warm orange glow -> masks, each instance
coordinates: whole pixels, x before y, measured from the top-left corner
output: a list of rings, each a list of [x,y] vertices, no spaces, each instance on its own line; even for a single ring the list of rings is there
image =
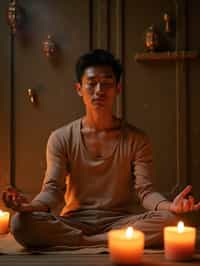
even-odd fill
[[[194,227],[185,226],[183,222],[181,221],[180,221],[177,226],[169,226],[164,228],[164,239],[165,253],[165,257],[170,260],[179,261],[184,261],[191,260],[192,257],[195,251],[196,232],[196,228]]]
[[[7,212],[3,212],[5,211],[0,210],[0,234],[4,234],[8,232],[9,220],[10,214]]]
[[[180,221],[177,226],[178,232],[179,233],[183,233],[184,231],[184,223],[181,221]]]
[[[144,236],[143,232],[140,231],[132,228],[133,227],[128,227],[125,229],[118,229],[109,231],[108,236],[108,245],[112,261],[115,263],[120,264],[131,264],[131,265],[140,263],[142,259],[143,254],[144,250]]]
[[[133,237],[133,235],[134,231],[132,227],[128,227],[125,233],[126,237],[129,238],[129,239]]]

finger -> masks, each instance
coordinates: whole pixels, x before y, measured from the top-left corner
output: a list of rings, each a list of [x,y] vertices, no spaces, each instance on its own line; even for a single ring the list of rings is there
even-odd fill
[[[192,211],[194,206],[194,203],[195,201],[193,196],[189,196],[188,200],[190,205],[190,211]]]
[[[12,195],[12,200],[15,201],[17,196],[15,193],[10,194]]]
[[[195,211],[200,210],[200,202],[198,203],[193,206],[193,210]]]
[[[174,211],[177,213],[181,213],[183,208],[183,201],[181,198],[179,201],[174,204]]]
[[[12,209],[16,211],[18,211],[18,210],[20,206],[20,201],[19,203],[16,199],[16,196],[11,193],[7,191],[4,191],[2,195],[2,198],[6,206],[7,207]]]
[[[183,204],[183,199],[181,199],[179,203],[179,213],[182,213],[183,212],[183,208],[184,202]]]
[[[13,209],[14,207],[19,206],[19,202],[15,199],[17,198],[12,194],[8,194],[6,197],[6,206]]]
[[[8,194],[7,197],[8,201],[15,201],[16,199],[16,194],[10,193],[12,194]]]
[[[182,212],[189,212],[190,210],[190,204],[189,200],[185,199],[183,201],[183,207]]]
[[[5,199],[9,197],[14,196],[15,198],[16,193],[10,190],[6,190],[8,191],[4,191],[3,194],[3,195]]]
[[[12,191],[8,192],[9,199],[10,198],[12,198],[13,201],[15,201],[19,199],[20,199],[21,196],[20,193],[19,193],[16,191]]]
[[[192,189],[192,187],[193,186],[189,185],[187,186],[179,193],[177,197],[178,199],[183,198],[185,198]]]
[[[191,200],[190,201],[190,197],[187,198],[189,199],[185,199],[183,200],[187,202],[183,203],[185,204],[184,211],[187,212],[192,211],[190,210],[194,207],[193,206],[192,204],[193,204]]]

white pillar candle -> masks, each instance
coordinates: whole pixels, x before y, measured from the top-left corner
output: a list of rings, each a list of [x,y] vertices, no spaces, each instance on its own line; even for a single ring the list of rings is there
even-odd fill
[[[184,226],[184,222],[179,222],[177,227],[175,226],[169,226],[164,228],[164,241],[165,255],[166,259],[177,261],[184,261],[189,260],[191,259],[193,255],[195,250],[196,230],[194,227]]]
[[[132,264],[136,264],[140,263],[141,260],[144,252],[144,235],[141,231],[137,230],[135,230],[131,227],[129,227],[126,229],[111,230],[108,234],[108,245],[111,258],[111,260],[115,263]]]
[[[3,234],[8,233],[9,229],[9,220],[10,216],[9,212],[5,212],[1,210],[0,211],[0,234]]]

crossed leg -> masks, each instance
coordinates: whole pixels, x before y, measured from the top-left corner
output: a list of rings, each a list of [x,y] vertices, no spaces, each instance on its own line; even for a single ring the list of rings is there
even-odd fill
[[[82,222],[79,216],[75,217],[55,216],[49,213],[42,212],[28,213],[18,213],[12,218],[11,225],[11,231],[17,241],[23,246],[31,248],[45,248],[57,246],[64,246],[71,249],[92,246],[102,246],[106,247],[107,243],[107,234],[109,230],[131,226],[144,232],[145,236],[145,247],[150,247],[161,244],[163,239],[163,230],[164,226],[174,224],[177,222],[177,217],[170,212],[166,211],[151,211],[136,215],[128,215],[124,216],[120,215],[106,218],[107,217],[102,217],[95,221]]]

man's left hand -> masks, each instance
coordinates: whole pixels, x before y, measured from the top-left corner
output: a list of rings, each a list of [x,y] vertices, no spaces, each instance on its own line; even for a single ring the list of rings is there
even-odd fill
[[[188,195],[192,189],[192,186],[190,185],[188,185],[178,194],[170,205],[170,211],[174,212],[175,213],[185,213],[187,212],[200,210],[200,202],[196,203],[194,197],[190,195],[188,197]]]

